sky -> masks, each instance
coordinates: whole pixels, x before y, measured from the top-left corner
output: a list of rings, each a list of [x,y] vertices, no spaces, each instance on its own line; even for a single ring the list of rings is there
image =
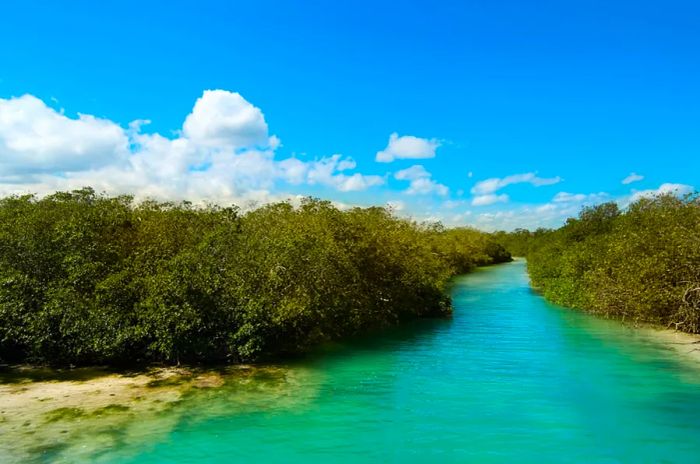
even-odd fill
[[[621,205],[656,192],[687,193],[700,186],[700,3],[693,1],[467,1],[383,2],[294,1],[49,2],[4,0],[0,17],[0,195],[50,192],[89,186],[109,194],[130,193],[138,197],[252,206],[310,195],[334,201],[339,207],[389,205],[400,215],[457,226],[469,225],[488,230],[558,226],[586,205],[615,200]]]

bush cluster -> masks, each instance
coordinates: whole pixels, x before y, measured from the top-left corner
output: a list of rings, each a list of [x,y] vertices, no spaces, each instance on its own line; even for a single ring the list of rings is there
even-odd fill
[[[510,255],[486,233],[468,229],[449,229],[398,218],[386,209],[377,207],[342,211],[325,201],[306,199],[297,208],[288,203],[271,204],[244,214],[234,207],[196,207],[189,203],[136,202],[129,196],[108,197],[87,188],[43,197],[17,196],[0,199],[0,361],[63,364],[132,364],[138,362],[247,362],[304,352],[318,343],[395,324],[406,318],[450,315],[451,305],[445,290],[449,277],[481,265],[510,260]]]
[[[693,333],[700,333],[700,199],[696,194],[680,198],[671,195],[664,195],[653,198],[641,198],[623,211],[613,202],[583,209],[578,218],[571,218],[559,230],[517,231],[509,234],[501,233],[494,235],[510,249],[527,256],[529,273],[533,286],[542,292],[547,299],[556,303],[634,322],[646,322],[665,325]]]

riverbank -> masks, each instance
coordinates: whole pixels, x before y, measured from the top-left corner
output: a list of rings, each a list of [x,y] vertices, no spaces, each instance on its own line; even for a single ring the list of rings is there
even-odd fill
[[[299,377],[303,370],[292,370],[281,367],[238,365],[216,369],[183,368],[177,367],[147,369],[139,372],[114,373],[100,368],[82,368],[52,372],[46,369],[19,367],[4,371],[0,377],[0,434],[3,452],[0,463],[21,462],[36,456],[93,456],[96,450],[109,449],[121,443],[155,439],[170,432],[181,416],[177,412],[178,405],[186,399],[212,391],[235,390],[236,395],[231,397],[230,407],[258,404],[262,400],[289,401],[288,393],[306,382]]]
[[[677,331],[661,327],[649,326],[644,326],[637,329],[670,350],[674,351],[677,355],[686,360],[692,361],[696,363],[700,366],[700,335]]]
[[[652,321],[666,327],[675,327],[689,333],[700,333],[700,283],[698,279],[700,251],[697,245],[697,231],[700,227],[700,197],[697,193],[680,197],[668,194],[649,198],[640,198],[622,210],[614,201],[584,208],[577,218],[569,218],[563,226],[556,230],[524,231],[504,235],[501,243],[513,251],[526,254],[528,261],[528,273],[533,286],[539,289],[548,301],[563,306],[582,309],[607,317],[628,320]]]

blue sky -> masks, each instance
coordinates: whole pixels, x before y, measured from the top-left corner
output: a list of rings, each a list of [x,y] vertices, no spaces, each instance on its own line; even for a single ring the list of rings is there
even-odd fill
[[[626,201],[658,190],[684,192],[700,186],[700,4],[696,2],[593,1],[351,2],[41,2],[8,0],[0,16],[0,193],[44,192],[87,184],[112,193],[250,204],[309,194],[331,199],[342,205],[392,204],[402,214],[488,228],[556,226],[584,204],[606,200]]]

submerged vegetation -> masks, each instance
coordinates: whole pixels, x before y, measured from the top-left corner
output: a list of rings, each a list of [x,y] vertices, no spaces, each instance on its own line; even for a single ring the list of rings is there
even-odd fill
[[[641,198],[622,211],[613,202],[583,209],[578,218],[570,218],[561,229],[535,231],[517,230],[511,233],[496,233],[497,239],[516,255],[526,255],[531,282],[548,300],[567,306],[584,309],[594,313],[631,321],[661,324],[690,333],[700,333],[700,197],[694,195],[678,198],[672,195],[665,195],[652,198]]]
[[[343,212],[325,201],[306,199],[297,208],[288,203],[272,204],[244,214],[235,208],[196,207],[189,203],[136,202],[129,196],[107,197],[88,188],[39,198],[29,195],[0,199],[0,361],[63,364],[132,364],[138,362],[242,362],[301,352],[320,342],[395,324],[404,318],[448,315],[452,308],[444,290],[450,276],[468,271],[475,266],[510,260],[510,255],[488,234],[467,228],[449,229],[398,218],[385,208],[355,208]]]

